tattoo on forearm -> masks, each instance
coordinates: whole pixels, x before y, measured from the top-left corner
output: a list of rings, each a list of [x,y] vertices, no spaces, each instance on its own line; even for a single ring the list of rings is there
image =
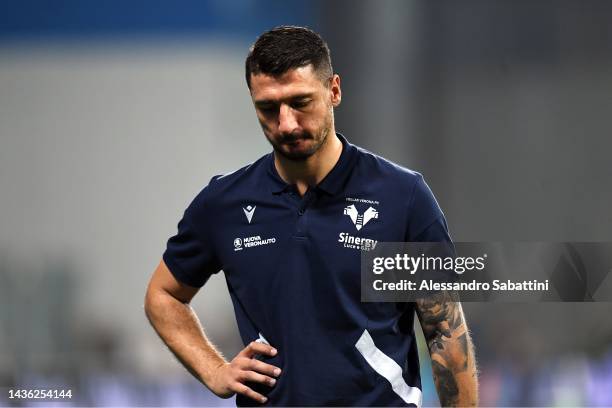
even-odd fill
[[[432,363],[432,367],[435,377],[441,404],[444,407],[457,405],[457,400],[459,392],[458,386],[455,378],[453,374],[450,370],[434,360]]]
[[[470,363],[470,342],[460,304],[452,293],[442,292],[427,298],[417,301],[417,311],[431,355],[434,378],[442,406],[453,406],[459,404],[461,388],[458,384],[457,375],[467,371],[473,367],[474,371],[473,378],[475,378],[475,365]]]
[[[462,352],[461,356],[460,354],[461,359],[461,363],[458,368],[462,371],[466,371],[468,368],[468,348],[467,333],[464,332],[464,333],[460,335],[457,339],[460,345],[460,349]]]

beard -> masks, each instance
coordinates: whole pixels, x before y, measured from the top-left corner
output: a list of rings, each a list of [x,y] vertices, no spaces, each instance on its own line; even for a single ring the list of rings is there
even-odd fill
[[[287,133],[280,134],[276,137],[270,137],[266,135],[267,139],[277,153],[288,160],[298,162],[303,162],[316,153],[325,143],[331,128],[331,117],[327,117],[323,126],[314,134],[308,131]]]

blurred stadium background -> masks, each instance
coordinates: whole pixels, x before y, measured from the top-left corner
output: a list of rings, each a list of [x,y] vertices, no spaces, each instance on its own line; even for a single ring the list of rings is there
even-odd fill
[[[218,400],[188,375],[163,347],[145,319],[142,306],[145,285],[187,204],[212,175],[230,171],[270,151],[256,121],[242,75],[247,48],[260,32],[280,24],[307,25],[322,33],[331,47],[335,69],[343,78],[344,103],[337,111],[337,126],[350,140],[424,174],[447,216],[455,241],[610,241],[612,232],[612,98],[612,2],[588,0],[494,1],[264,1],[180,0],[175,1],[9,0],[0,4],[0,332],[0,405],[9,405],[8,388],[71,388],[74,396],[69,405],[116,406],[234,405],[234,400]],[[569,303],[561,304],[465,304],[481,368],[481,402],[489,406],[612,406],[612,322],[609,303]],[[223,275],[219,274],[198,295],[193,303],[211,338],[230,357],[241,347]],[[424,405],[438,404],[425,353],[423,354]]]

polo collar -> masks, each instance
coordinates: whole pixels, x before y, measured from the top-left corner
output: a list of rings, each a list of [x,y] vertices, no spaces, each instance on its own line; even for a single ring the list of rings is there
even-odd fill
[[[342,144],[342,152],[337,162],[332,169],[327,175],[315,188],[328,194],[334,195],[340,192],[349,176],[357,158],[357,148],[348,142],[346,138],[341,133],[335,133]],[[273,194],[278,194],[296,188],[286,183],[279,175],[274,164],[274,154],[272,151],[268,156],[268,172],[271,179],[271,190]]]

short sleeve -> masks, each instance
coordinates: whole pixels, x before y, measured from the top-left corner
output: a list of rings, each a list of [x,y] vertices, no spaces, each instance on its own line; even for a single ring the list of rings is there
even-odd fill
[[[215,253],[210,230],[213,226],[211,222],[210,199],[207,193],[207,187],[196,197],[185,211],[183,217],[178,224],[178,232],[168,240],[166,249],[163,255],[163,260],[177,280],[190,286],[197,287],[203,286],[211,275],[222,269]]]
[[[407,229],[407,242],[451,242],[446,219],[431,190],[421,175],[419,174],[414,187],[409,212],[409,219]]]

